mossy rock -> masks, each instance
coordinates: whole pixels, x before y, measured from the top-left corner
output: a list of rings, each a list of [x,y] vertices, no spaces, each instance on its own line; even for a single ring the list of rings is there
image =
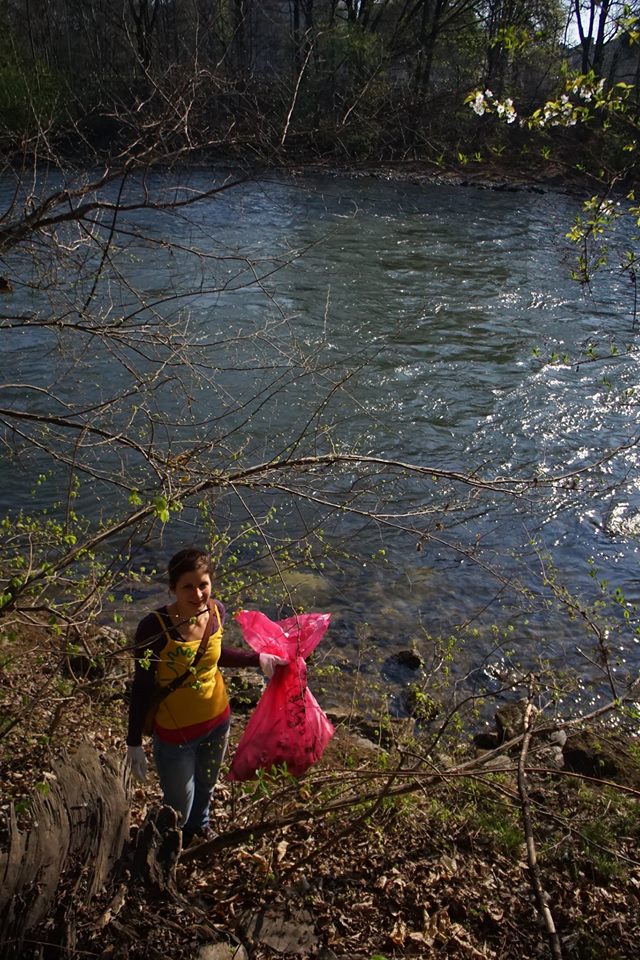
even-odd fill
[[[413,650],[408,649],[399,651],[391,656],[389,659],[394,662],[411,670],[421,670],[424,666],[424,662],[420,654]]]
[[[523,734],[524,730],[524,718],[528,702],[525,699],[517,702],[506,704],[497,709],[495,715],[495,719],[499,742],[501,744]],[[535,715],[539,712],[535,707],[533,709]]]
[[[127,637],[123,631],[107,626],[102,626],[89,634],[83,647],[77,645],[72,653],[67,654],[63,667],[65,675],[75,680],[92,681],[106,679],[112,676],[121,674],[123,660],[128,665],[132,662],[130,654],[127,650]]]
[[[403,703],[407,713],[417,721],[422,724],[430,722],[438,716],[441,710],[441,704],[428,694],[423,691],[418,684],[410,684],[403,695]]]
[[[638,789],[640,785],[640,761],[635,745],[616,734],[605,731],[591,731],[585,730],[570,734],[563,748],[564,767],[568,770],[589,777],[601,780],[608,780]]]

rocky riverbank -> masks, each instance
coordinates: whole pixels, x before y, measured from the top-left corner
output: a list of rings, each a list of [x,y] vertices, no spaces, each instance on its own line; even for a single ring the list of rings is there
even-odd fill
[[[598,191],[597,181],[571,167],[557,163],[532,161],[528,164],[508,163],[485,159],[481,162],[470,161],[459,165],[412,160],[378,163],[367,161],[337,165],[327,161],[290,162],[281,166],[273,165],[255,168],[254,172],[258,177],[275,170],[281,170],[293,176],[324,175],[333,177],[359,179],[369,178],[395,182],[438,185],[448,187],[472,188],[499,192],[564,193],[582,197],[590,196]]]

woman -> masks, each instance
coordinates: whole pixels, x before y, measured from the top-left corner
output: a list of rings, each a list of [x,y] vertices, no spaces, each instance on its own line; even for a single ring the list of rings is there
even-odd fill
[[[138,625],[134,641],[135,669],[131,695],[127,741],[127,758],[134,776],[144,782],[147,772],[147,759],[141,743],[145,721],[158,688],[166,693],[158,705],[153,724],[153,752],[165,803],[179,812],[184,847],[196,836],[211,838],[209,804],[228,742],[230,719],[230,708],[224,681],[218,667],[259,667],[270,678],[275,667],[287,662],[276,656],[226,648],[221,644],[225,614],[224,604],[212,597],[212,576],[210,559],[202,549],[189,548],[174,555],[168,565],[169,587],[174,596],[173,602],[147,615]]]

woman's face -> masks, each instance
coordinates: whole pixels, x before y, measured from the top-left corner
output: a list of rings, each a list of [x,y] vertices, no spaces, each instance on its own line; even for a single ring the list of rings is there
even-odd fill
[[[186,572],[180,576],[172,590],[175,595],[177,607],[185,617],[189,617],[206,608],[211,595],[212,585],[210,574],[202,567],[197,570]]]

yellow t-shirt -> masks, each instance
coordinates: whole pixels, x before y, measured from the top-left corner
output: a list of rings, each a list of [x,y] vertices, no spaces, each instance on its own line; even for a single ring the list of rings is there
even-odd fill
[[[217,619],[217,628],[210,637],[205,651],[196,665],[193,678],[188,678],[160,703],[155,717],[156,731],[161,738],[164,730],[170,739],[171,731],[183,731],[187,728],[202,728],[203,732],[229,713],[229,702],[223,678],[218,668],[218,661],[220,657],[223,629],[217,605],[212,603],[212,613]],[[198,640],[188,642],[182,639],[176,640],[168,630],[166,622],[158,612],[157,615],[162,624],[167,642],[160,652],[156,670],[156,682],[161,686],[166,686],[189,669],[200,645]]]

